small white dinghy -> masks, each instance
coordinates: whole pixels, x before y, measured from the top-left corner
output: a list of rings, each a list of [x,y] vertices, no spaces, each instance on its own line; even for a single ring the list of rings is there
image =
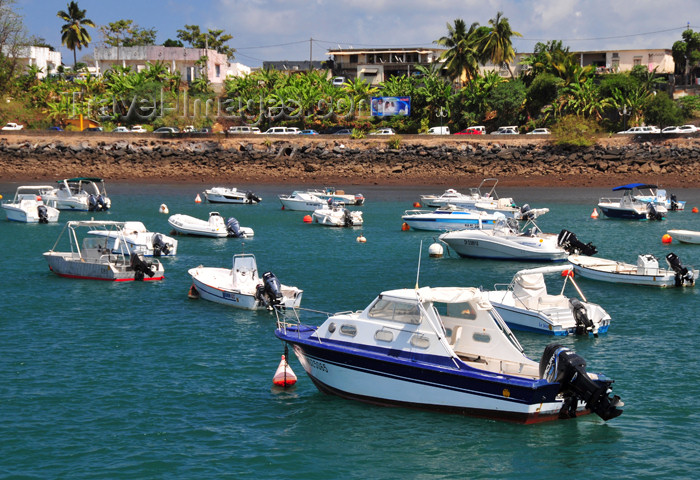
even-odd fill
[[[700,244],[700,231],[694,231],[678,229],[666,231],[672,238],[678,240],[679,242],[693,244]]]
[[[226,237],[243,238],[248,238],[254,236],[254,232],[252,228],[240,226],[239,222],[234,217],[230,217],[226,220],[217,212],[210,212],[208,220],[202,220],[188,215],[180,214],[176,214],[169,217],[168,222],[177,234],[222,238]]]
[[[485,292],[489,300],[511,329],[558,336],[590,334],[594,336],[608,331],[611,317],[600,305],[588,302],[573,278],[573,267],[568,264],[523,270],[515,274],[510,284],[496,284],[493,291]],[[561,293],[554,295],[548,293],[545,278],[547,274],[564,278]],[[580,298],[564,296],[564,292],[569,282],[574,287]]]
[[[340,203],[334,203],[331,205],[327,205],[322,208],[315,210],[312,215],[314,222],[322,225],[338,227],[348,227],[361,226],[363,222],[362,212],[358,210],[352,211],[346,208],[344,204]]]
[[[651,254],[638,255],[636,265],[621,262],[613,260],[582,255],[570,255],[567,260],[573,265],[575,274],[591,279],[608,282],[661,287],[665,288],[669,287],[694,286],[698,273],[696,269],[684,267],[676,254],[670,253],[666,255],[666,260],[670,268],[666,269],[660,267],[657,259]]]
[[[259,275],[255,256],[251,254],[235,254],[233,258],[232,269],[200,266],[187,270],[193,281],[193,285],[200,298],[238,308],[251,310],[264,309],[271,309],[275,307],[291,308],[299,307],[303,291],[295,287],[282,285],[272,272],[265,272],[261,279]]]
[[[53,202],[45,203],[42,199],[41,195],[52,190],[53,186],[39,186],[19,186],[12,201],[3,202],[2,206],[6,213],[7,220],[26,223],[54,223],[58,221],[60,211],[53,206]]]

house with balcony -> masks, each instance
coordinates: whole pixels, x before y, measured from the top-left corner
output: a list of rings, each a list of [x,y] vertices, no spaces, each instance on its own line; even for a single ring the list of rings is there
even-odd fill
[[[116,65],[123,67],[130,67],[137,72],[146,68],[147,63],[163,62],[170,72],[178,72],[184,82],[192,82],[204,74],[215,89],[221,86],[227,75],[240,72],[245,74],[247,66],[239,64],[230,64],[227,56],[211,49],[188,48],[182,47],[168,47],[152,45],[148,46],[122,47],[96,47],[94,54],[95,64],[98,74],[102,74]],[[197,63],[203,56],[207,57],[206,67],[203,74]]]
[[[332,58],[332,71],[335,76],[342,76],[348,79],[360,78],[374,85],[380,84],[392,76],[411,75],[415,70],[415,65],[423,65],[427,66],[437,61],[444,49],[438,48],[371,48],[369,49],[346,49],[330,50],[326,53]]]

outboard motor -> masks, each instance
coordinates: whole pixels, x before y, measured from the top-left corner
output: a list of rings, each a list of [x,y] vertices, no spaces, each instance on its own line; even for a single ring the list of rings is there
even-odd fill
[[[529,204],[525,204],[521,207],[520,212],[521,216],[521,220],[526,220],[524,221],[530,220],[534,217],[533,213]]]
[[[234,217],[230,217],[226,222],[226,227],[228,232],[228,236],[236,238],[240,238],[242,235],[239,222]]]
[[[344,215],[343,219],[345,228],[346,227],[350,227],[354,225],[351,211],[347,209],[344,209]]]
[[[593,332],[594,326],[593,321],[589,319],[586,308],[581,301],[573,297],[570,297],[569,301],[576,324],[576,334],[579,335],[585,334]]]
[[[48,223],[48,211],[46,206],[44,205],[38,205],[37,207],[37,211],[39,223]]]
[[[623,406],[619,396],[615,395],[611,398],[609,394],[613,381],[606,378],[592,379],[586,371],[586,362],[583,358],[561,345],[551,344],[546,347],[540,361],[539,370],[541,378],[551,383],[557,382],[561,384],[560,391],[566,400],[559,414],[560,418],[571,418],[576,416],[577,406],[579,401],[585,402],[586,408],[597,414],[606,421],[621,415],[623,410],[619,408]]]
[[[580,241],[574,233],[564,229],[562,229],[557,238],[557,245],[563,248],[568,254],[579,254],[589,256],[595,255],[597,253],[597,249],[590,241],[587,245]]]
[[[284,297],[281,292],[281,285],[279,281],[276,276],[271,272],[269,271],[264,273],[262,277],[264,285],[264,292],[268,299],[268,305],[273,306],[280,305]]]
[[[246,203],[252,204],[253,203],[258,203],[262,200],[261,199],[251,191],[247,191],[246,194]]]
[[[668,265],[675,273],[675,286],[678,287],[683,286],[687,282],[690,287],[694,285],[695,281],[693,272],[687,268],[683,266],[678,256],[671,252],[666,255],[666,261]]]
[[[109,208],[108,207],[102,195],[98,195],[96,198],[96,210],[99,211],[105,211]]]
[[[670,208],[672,211],[676,211],[679,210],[679,206],[680,206],[677,200],[677,198],[675,194],[671,194],[670,197]]]
[[[649,203],[648,205],[647,203],[647,218],[650,220],[663,220],[663,215],[659,212],[658,211],[653,203]]]
[[[97,198],[95,195],[91,194],[88,198],[88,210],[91,211],[97,211],[98,207]]]
[[[131,254],[130,264],[131,268],[135,271],[135,280],[143,280],[145,274],[149,277],[153,277],[154,273],[152,269],[153,263],[145,261],[142,255],[136,254]]]
[[[162,255],[168,255],[170,251],[170,247],[163,239],[162,235],[159,232],[152,237],[153,255],[155,257],[159,257]]]

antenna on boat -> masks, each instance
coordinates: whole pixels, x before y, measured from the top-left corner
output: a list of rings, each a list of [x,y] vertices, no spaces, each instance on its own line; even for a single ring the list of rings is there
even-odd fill
[[[422,244],[423,243],[421,239],[420,245],[418,263],[417,274],[415,287],[416,291],[419,287],[420,263],[421,264]]]

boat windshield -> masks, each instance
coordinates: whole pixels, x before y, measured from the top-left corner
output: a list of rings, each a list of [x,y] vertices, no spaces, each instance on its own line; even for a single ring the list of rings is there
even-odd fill
[[[418,304],[380,298],[370,309],[368,313],[369,317],[374,319],[387,320],[403,323],[414,324],[421,324],[421,316]]]

